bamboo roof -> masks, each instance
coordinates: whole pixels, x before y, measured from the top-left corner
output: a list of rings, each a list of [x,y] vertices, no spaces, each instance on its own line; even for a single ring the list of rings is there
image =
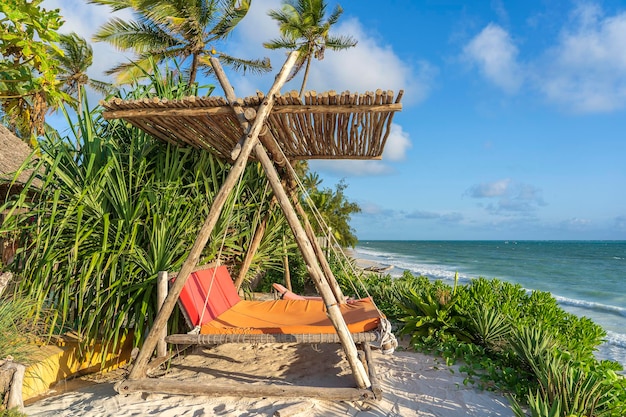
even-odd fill
[[[392,91],[377,90],[363,94],[331,91],[325,93],[307,92],[303,101],[296,91],[277,95],[262,136],[271,136],[289,160],[315,159],[380,159],[390,131],[391,122],[395,112],[401,110],[402,91],[395,97]],[[175,100],[159,99],[123,100],[118,98],[101,103],[105,107],[104,117],[108,119],[121,118],[154,136],[166,141],[208,150],[224,159],[232,161],[231,152],[244,134],[236,114],[223,97],[191,97]],[[236,105],[241,107],[247,120],[254,120],[256,109],[264,99],[262,92],[257,95],[237,100]],[[279,152],[274,148],[269,150],[272,154]],[[283,158],[274,154],[276,160]]]

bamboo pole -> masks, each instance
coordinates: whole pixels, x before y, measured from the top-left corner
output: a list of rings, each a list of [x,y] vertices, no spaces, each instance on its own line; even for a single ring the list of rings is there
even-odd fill
[[[129,375],[128,380],[138,379],[145,377],[148,362],[155,348],[162,329],[165,326],[176,304],[178,298],[192,270],[198,263],[201,254],[216,224],[228,196],[234,187],[245,167],[249,156],[252,150],[258,142],[257,139],[264,122],[272,107],[274,95],[285,82],[298,56],[298,52],[291,52],[277,77],[266,98],[258,109],[256,119],[247,135],[245,142],[237,159],[231,168],[227,177],[214,200],[209,213],[178,275],[161,309],[158,313],[151,329],[140,351],[135,364]]]
[[[157,278],[157,306],[159,311],[162,307],[168,292],[168,275],[167,271],[159,271]],[[167,324],[162,330],[159,339],[157,343],[157,357],[165,357],[167,354],[167,345],[165,341],[165,337],[167,336]]]
[[[252,262],[254,256],[260,245],[266,229],[267,223],[269,220],[271,210],[275,203],[273,198],[270,203],[270,208],[261,221],[256,229],[245,256],[242,264],[239,270],[238,275],[234,283],[235,287],[239,291]]]
[[[151,107],[139,109],[107,110],[103,113],[103,117],[107,120],[125,118],[123,119],[135,118],[160,117],[164,116],[168,117],[183,116],[190,117],[224,115],[232,114],[232,110],[229,106],[209,107],[174,108],[167,104],[167,107],[159,108],[155,108]],[[399,103],[368,105],[350,104],[341,106],[320,104],[319,105],[297,104],[282,105],[275,110],[274,114],[326,114],[330,113],[337,114],[349,114],[355,112],[366,113],[393,112],[402,110],[402,105]],[[105,107],[110,108],[110,103],[104,102]]]
[[[369,388],[371,383],[363,365],[359,360],[355,343],[351,336],[347,326],[339,308],[337,300],[321,268],[311,242],[292,205],[278,173],[263,144],[254,137],[254,151],[264,170],[268,180],[291,228],[302,253],[309,273],[313,279],[318,291],[326,304],[328,317],[334,326],[341,341],[347,360],[351,367],[358,388]],[[236,98],[234,91],[216,58],[210,58],[211,64],[218,79],[234,112],[239,114],[243,119],[243,110],[235,105]],[[260,111],[255,123],[259,121]]]
[[[287,251],[286,242],[286,237],[287,236],[283,235],[283,248],[284,254],[283,256],[284,280],[286,288],[290,291],[293,291],[290,272],[289,259]]]

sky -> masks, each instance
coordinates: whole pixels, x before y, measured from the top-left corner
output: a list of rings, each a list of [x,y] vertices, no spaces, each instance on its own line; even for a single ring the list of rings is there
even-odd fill
[[[345,11],[330,34],[353,36],[359,43],[349,51],[326,51],[324,60],[313,62],[307,89],[357,92],[404,89],[403,110],[396,114],[382,161],[312,161],[309,166],[323,178],[322,187],[333,188],[341,179],[346,182],[345,196],[363,209],[350,222],[360,240],[626,240],[626,3],[619,1],[589,1],[534,0],[525,1],[381,0],[328,0],[329,10],[340,4]],[[269,57],[275,72],[264,76],[228,74],[239,97],[267,91],[286,57],[285,52],[264,49],[262,43],[279,36],[278,25],[267,16],[267,10],[280,8],[281,0],[253,0],[249,13],[222,48],[235,56],[250,58]],[[85,0],[44,0],[43,8],[59,8],[66,22],[60,32],[76,31],[87,39],[113,15],[107,7],[87,4]],[[91,78],[104,79],[103,71],[132,56],[95,42]],[[286,85],[282,91],[300,90],[301,75]],[[117,16],[130,20],[131,15],[123,12]]]

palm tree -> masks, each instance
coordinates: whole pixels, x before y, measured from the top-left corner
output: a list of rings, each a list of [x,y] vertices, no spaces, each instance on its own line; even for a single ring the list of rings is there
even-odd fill
[[[86,72],[93,62],[93,50],[86,40],[75,33],[60,35],[59,46],[63,53],[62,55],[57,55],[59,73],[58,78],[63,84],[62,89],[69,95],[75,98],[78,105],[79,113],[81,108],[83,87],[88,86],[95,90],[104,94],[109,93],[112,87],[111,84],[89,78]]]
[[[236,26],[247,14],[251,0],[88,0],[93,4],[109,5],[115,11],[131,9],[137,17],[137,21],[125,21],[118,18],[111,19],[101,27],[94,37],[95,41],[105,41],[122,50],[131,50],[138,54],[138,61],[121,64],[109,70],[109,74],[119,74],[118,83],[129,83],[133,77],[141,77],[151,66],[151,58],[159,64],[171,60],[180,60],[181,64],[190,58],[187,76],[189,86],[195,82],[198,69],[202,68],[208,76],[213,72],[208,58],[212,55],[217,56],[221,62],[236,70],[259,72],[266,72],[271,70],[269,58],[248,60],[237,58],[217,50]]]
[[[324,0],[285,0],[281,10],[270,10],[268,14],[278,22],[281,34],[280,38],[272,40],[263,44],[267,49],[279,49],[298,50],[300,55],[290,79],[294,79],[306,62],[306,67],[300,92],[301,97],[303,95],[313,57],[319,60],[323,60],[326,47],[332,50],[344,50],[355,46],[358,42],[350,36],[331,36],[329,32],[332,25],[336,24],[343,11],[338,4],[328,18],[324,21],[327,6]]]

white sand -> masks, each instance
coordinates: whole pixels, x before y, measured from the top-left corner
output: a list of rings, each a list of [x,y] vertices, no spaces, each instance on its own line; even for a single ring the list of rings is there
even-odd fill
[[[113,388],[113,382],[101,383],[41,400],[27,407],[24,411],[30,416],[143,416],[148,415],[173,416],[270,416],[282,410],[284,414],[289,406],[298,405],[299,411],[290,416],[439,416],[444,417],[479,416],[514,416],[505,397],[496,394],[477,390],[463,384],[464,377],[456,367],[448,367],[431,356],[399,350],[392,355],[382,355],[377,351],[373,351],[374,358],[384,397],[381,401],[369,403],[333,402],[318,399],[276,398],[199,397],[136,393],[126,396],[118,395]],[[338,345],[245,345],[227,344],[212,348],[198,349],[184,358],[176,359],[169,370],[161,377],[190,381],[216,379],[229,375],[238,382],[256,384],[267,375],[274,383],[340,387],[353,386],[353,377]]]

